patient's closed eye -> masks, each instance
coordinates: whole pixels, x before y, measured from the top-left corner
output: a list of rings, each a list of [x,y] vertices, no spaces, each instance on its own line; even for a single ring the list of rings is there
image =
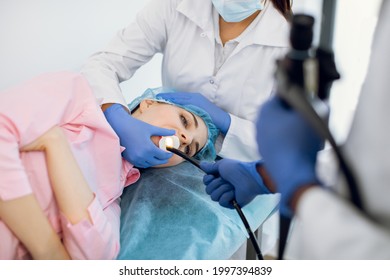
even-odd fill
[[[188,117],[185,112],[180,114],[180,119],[184,127],[189,130],[195,130],[195,132],[198,128],[198,122],[194,114],[190,112],[188,112]],[[191,144],[187,142],[190,141],[185,134],[181,134],[181,139],[185,141],[187,143],[182,143],[182,145],[187,144],[184,148],[184,152],[188,155],[193,156],[199,151],[199,144],[196,140],[195,143],[192,139]]]
[[[180,116],[181,120],[181,121],[184,127],[187,128],[189,124],[189,122],[187,118],[183,115]]]

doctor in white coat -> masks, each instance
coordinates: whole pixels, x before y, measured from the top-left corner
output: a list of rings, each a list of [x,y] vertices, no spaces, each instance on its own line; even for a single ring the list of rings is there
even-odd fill
[[[373,43],[372,52],[369,69],[361,94],[350,133],[344,147],[345,153],[356,174],[365,207],[365,213],[361,212],[351,205],[346,198],[334,194],[321,188],[315,187],[299,190],[298,189],[294,198],[296,215],[299,223],[292,237],[290,249],[294,251],[293,256],[297,258],[308,259],[390,259],[390,153],[389,147],[390,131],[388,127],[390,99],[390,80],[388,76],[388,70],[390,66],[390,57],[386,54],[390,48],[390,1],[383,1]],[[336,191],[343,193],[343,182],[341,178]]]
[[[283,106],[278,97],[274,97],[263,105],[259,115],[257,140],[264,162],[259,171],[263,172],[267,171],[274,183],[267,185],[281,193],[280,213],[285,216],[295,216],[294,229],[289,239],[286,254],[288,258],[308,259],[390,259],[390,154],[389,146],[390,132],[388,122],[390,115],[390,80],[388,76],[390,65],[390,56],[386,55],[390,47],[390,1],[383,1],[373,43],[370,64],[349,135],[343,146],[343,150],[347,160],[355,174],[364,207],[364,212],[354,206],[350,201],[343,176],[332,186],[326,188],[322,185],[320,176],[316,170],[316,155],[322,146],[322,141],[308,123],[300,114]],[[255,178],[260,175],[253,173],[245,180],[236,181],[241,162],[228,159],[224,159],[214,164],[202,163],[202,167],[211,174],[205,176],[206,190],[218,201],[224,200],[229,193],[239,201],[244,197],[248,202],[262,186],[257,184]]]
[[[252,160],[259,157],[255,141],[255,129],[254,122],[258,108],[271,94],[274,84],[275,60],[284,55],[289,45],[289,24],[287,19],[291,12],[290,0],[251,0],[245,1],[195,0],[151,0],[137,16],[135,21],[118,33],[104,50],[91,56],[81,71],[90,83],[96,96],[100,100],[107,119],[120,138],[122,146],[126,148],[122,155],[136,166],[144,168],[165,163],[172,154],[157,148],[150,140],[150,135],[173,135],[174,131],[152,127],[135,120],[125,111],[127,107],[119,86],[120,82],[130,79],[139,68],[146,63],[157,53],[163,53],[162,70],[162,86],[179,92],[168,97],[179,103],[194,104],[206,110],[221,131],[217,144],[218,156],[245,160]]]

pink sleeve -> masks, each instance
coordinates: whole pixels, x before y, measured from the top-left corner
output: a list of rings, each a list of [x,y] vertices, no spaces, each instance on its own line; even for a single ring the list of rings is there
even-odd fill
[[[72,225],[63,214],[61,216],[61,220],[63,232],[63,241],[66,248],[72,259],[100,259],[104,260],[111,259],[116,259],[120,248],[120,239],[119,235],[120,223],[120,213],[119,198],[113,202],[103,210],[96,196],[88,209],[92,221],[92,225],[88,220],[84,220],[76,224]]]
[[[22,163],[19,151],[19,138],[17,130],[14,126],[13,122],[0,113],[0,179],[0,199],[5,200],[10,200],[32,193],[32,189],[29,182],[25,169]]]
[[[86,105],[84,99],[80,98],[76,102],[74,96],[78,93],[90,90],[86,81],[80,75],[64,72],[60,72],[41,75],[22,84],[0,92],[0,198],[4,200],[12,199],[26,195],[32,192],[31,184],[28,179],[28,175],[22,162],[23,156],[19,152],[19,148],[31,142],[55,125],[60,125],[66,122],[67,118],[73,117],[76,105],[81,108]]]
[[[115,137],[113,147],[119,148],[119,143],[114,133],[105,122],[103,115],[97,106],[88,84],[82,76],[74,74],[61,72],[42,75],[21,85],[0,93],[0,199],[7,200],[16,198],[33,192],[42,206],[48,212],[54,228],[59,232],[57,210],[53,202],[52,192],[46,169],[44,163],[44,156],[43,152],[19,153],[20,147],[34,140],[55,125],[63,126],[75,121],[91,121],[88,123],[97,128],[104,139]],[[62,228],[62,235],[64,243],[73,259],[115,259],[119,251],[120,210],[119,199],[111,201],[107,207],[105,202],[118,195],[120,190],[107,186],[107,197],[103,198],[104,208],[96,197],[88,208],[92,223],[86,220],[74,225],[70,224],[63,215],[59,217]],[[104,185],[115,184],[110,176],[98,177],[109,184],[101,183]],[[112,170],[116,170],[117,166],[106,163],[98,166],[97,170],[103,170],[108,164]],[[116,155],[110,163],[119,161],[118,169],[121,165],[119,152],[117,161]],[[75,156],[81,157],[90,150],[85,149]],[[91,173],[91,181],[99,176]]]

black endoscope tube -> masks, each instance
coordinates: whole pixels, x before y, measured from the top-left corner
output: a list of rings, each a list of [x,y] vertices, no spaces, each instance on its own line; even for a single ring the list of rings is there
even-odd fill
[[[166,147],[167,150],[173,153],[174,153],[179,156],[188,161],[194,165],[198,168],[202,170],[200,166],[200,162],[197,160],[187,155],[181,151],[175,148],[171,147]]]
[[[358,184],[351,168],[341,150],[333,137],[328,125],[315,110],[306,95],[306,90],[304,85],[305,73],[303,69],[303,65],[309,56],[313,38],[313,33],[314,17],[303,14],[298,14],[293,17],[290,36],[291,48],[284,61],[284,65],[280,65],[286,72],[289,83],[296,86],[290,86],[287,90],[277,91],[277,94],[291,107],[303,115],[312,126],[323,139],[328,140],[334,150],[340,165],[340,168],[344,174],[346,179],[353,204],[359,209],[364,212],[364,207]],[[318,98],[322,100],[328,98],[330,87],[333,81],[340,78],[334,62],[333,52],[317,49],[316,56],[319,65],[318,82]]]
[[[263,257],[256,238],[246,218],[236,200],[233,200],[232,203],[234,207],[238,213],[245,227],[255,251],[257,256],[259,260],[263,260],[264,258]],[[181,157],[189,162],[198,168],[203,171],[200,166],[200,162],[194,158],[190,157],[181,151],[172,147],[166,147],[167,150]]]
[[[249,224],[246,218],[236,200],[232,200],[232,203],[234,207],[238,213],[246,229],[252,244],[255,250],[258,260],[264,260],[263,256],[260,249],[256,238],[252,230],[251,229]]]
[[[313,36],[314,17],[303,14],[297,14],[293,17],[290,35],[291,49],[283,60],[278,61],[278,67],[276,73],[278,87],[277,94],[287,106],[295,110],[303,116],[324,140],[328,140],[335,153],[339,163],[340,168],[344,175],[348,186],[352,203],[365,214],[363,202],[360,194],[359,187],[352,169],[332,135],[328,125],[317,112],[313,107],[313,103],[308,96],[305,86],[305,81],[307,73],[304,70],[304,63],[308,61],[311,57],[310,53]],[[318,48],[314,57],[318,62],[317,93],[315,97],[321,100],[328,100],[330,87],[333,81],[341,78],[335,66],[333,51]],[[280,216],[279,254],[278,259],[283,259],[283,255],[291,222],[291,218]]]

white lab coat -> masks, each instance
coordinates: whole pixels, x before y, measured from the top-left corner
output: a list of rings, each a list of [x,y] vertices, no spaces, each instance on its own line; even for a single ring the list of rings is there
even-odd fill
[[[92,56],[87,62],[82,71],[90,83],[96,96],[103,99],[103,103],[119,103],[127,105],[117,83],[130,79],[138,68],[149,61],[157,53],[163,53],[162,70],[162,83],[164,87],[187,92],[200,92],[215,104],[231,114],[231,126],[220,148],[219,156],[249,161],[259,159],[255,138],[255,128],[253,122],[256,118],[258,108],[271,94],[274,83],[275,60],[286,52],[288,45],[289,24],[273,6],[270,2],[260,14],[261,19],[256,27],[249,32],[236,48],[217,73],[214,73],[215,69],[214,53],[215,47],[214,27],[212,18],[213,8],[211,0],[152,0],[137,16],[135,21],[118,33],[104,50]]]
[[[383,1],[382,7],[374,39],[371,59],[366,80],[362,90],[351,130],[344,147],[345,153],[351,164],[357,176],[365,205],[368,213],[374,220],[368,219],[343,199],[319,188],[307,191],[303,196],[298,205],[296,222],[289,246],[296,258],[307,259],[390,259],[390,151],[389,146],[390,132],[388,123],[390,118],[390,81],[388,72],[390,68],[390,56],[386,54],[390,48],[390,1]]]

